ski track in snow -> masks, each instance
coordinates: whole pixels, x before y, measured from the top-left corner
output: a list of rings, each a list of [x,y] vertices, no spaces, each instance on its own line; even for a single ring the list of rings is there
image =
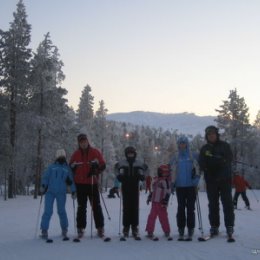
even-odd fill
[[[17,196],[17,198],[5,201],[0,196],[0,260],[33,260],[60,259],[65,260],[78,259],[130,259],[132,260],[143,259],[155,260],[160,259],[176,259],[180,260],[197,259],[201,260],[206,259],[216,260],[233,259],[239,260],[260,258],[260,206],[255,199],[250,191],[247,192],[251,203],[252,211],[244,210],[244,202],[239,197],[238,207],[243,210],[236,210],[235,243],[226,243],[225,228],[223,222],[222,207],[221,210],[221,217],[220,236],[205,242],[198,242],[197,237],[201,235],[197,225],[196,227],[193,241],[189,242],[184,242],[177,241],[176,213],[177,207],[176,197],[174,196],[168,208],[168,212],[173,236],[173,241],[168,241],[164,238],[158,219],[156,223],[155,235],[159,237],[159,242],[152,241],[145,237],[146,234],[145,229],[147,219],[151,205],[147,206],[146,203],[147,194],[140,192],[140,229],[141,241],[135,241],[131,236],[124,242],[120,241],[119,228],[122,232],[122,225],[119,226],[119,211],[120,199],[108,199],[106,193],[103,193],[107,208],[111,217],[110,221],[102,204],[105,221],[105,234],[113,239],[111,242],[103,242],[100,238],[96,237],[96,231],[93,223],[93,238],[90,237],[90,209],[88,212],[88,222],[85,236],[80,243],[74,243],[73,239],[75,236],[72,200],[68,194],[66,207],[69,221],[69,241],[62,241],[59,220],[57,214],[56,205],[54,205],[54,212],[50,223],[49,236],[55,241],[51,244],[47,244],[38,237],[40,231],[38,226],[37,231],[37,238],[35,238],[36,224],[40,202],[40,198],[34,199],[28,196]],[[207,235],[209,230],[207,198],[205,192],[199,192],[202,213],[204,233]],[[43,199],[40,215],[42,215],[44,201]],[[260,197],[260,191],[255,191],[258,197]]]

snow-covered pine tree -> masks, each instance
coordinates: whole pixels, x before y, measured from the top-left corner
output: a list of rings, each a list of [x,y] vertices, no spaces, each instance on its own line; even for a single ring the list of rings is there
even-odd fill
[[[234,161],[245,161],[249,157],[251,157],[250,152],[250,148],[247,144],[251,134],[249,120],[249,109],[246,104],[244,98],[239,96],[236,89],[231,90],[227,100],[223,101],[223,103],[220,108],[215,110],[219,113],[216,120],[219,128],[224,130],[223,136],[231,145],[233,151]]]
[[[17,130],[17,118],[27,102],[28,94],[28,78],[30,70],[29,62],[31,57],[31,49],[28,47],[31,40],[31,25],[28,24],[26,10],[22,0],[20,0],[17,5],[16,12],[13,13],[14,19],[10,24],[10,29],[7,31],[0,30],[0,67],[1,73],[0,86],[8,96],[9,102],[8,110],[9,116],[9,135],[11,150],[9,162],[10,167],[9,170],[9,182],[8,197],[12,198],[14,194],[14,182],[16,173],[15,169]]]
[[[63,64],[59,57],[58,49],[51,41],[49,33],[44,36],[44,40],[40,43],[31,63],[32,71],[30,79],[31,81],[31,96],[29,106],[31,112],[32,110],[31,121],[32,130],[31,133],[36,141],[36,143],[32,144],[35,152],[35,170],[36,174],[35,179],[35,189],[34,198],[36,198],[38,193],[40,177],[44,167],[53,160],[54,151],[58,148],[66,148],[64,143],[69,126],[73,125],[73,123],[66,125],[70,121],[68,117],[69,113],[69,107],[66,105],[67,101],[64,97],[68,92],[60,86],[65,77],[62,71]]]
[[[111,158],[107,158],[105,151],[105,147],[107,144],[107,127],[106,116],[108,111],[105,107],[105,104],[103,100],[102,99],[99,103],[99,106],[95,114],[93,125],[92,134],[93,132],[92,140],[97,148],[99,148],[104,156],[107,162],[107,166],[109,163],[109,159]],[[101,175],[101,186],[103,189],[103,175]]]
[[[94,115],[94,111],[93,107],[94,103],[94,98],[91,93],[92,90],[90,86],[87,84],[84,88],[81,94],[80,100],[77,112],[79,128],[80,128],[81,132],[83,132],[87,133],[90,138],[91,134],[91,133]]]

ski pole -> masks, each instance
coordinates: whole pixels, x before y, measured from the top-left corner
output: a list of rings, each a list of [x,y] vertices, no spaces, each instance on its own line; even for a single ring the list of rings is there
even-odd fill
[[[91,183],[92,181],[91,188],[91,240],[93,237],[93,192],[94,194],[93,189],[93,174],[91,177]]]
[[[74,242],[80,242],[79,238],[77,236],[76,222],[75,207],[75,200],[73,197],[73,213],[74,225],[74,229],[75,237],[73,241]]]
[[[41,195],[40,199],[40,203],[37,216],[36,224],[35,235],[35,240],[37,238],[37,234],[39,225],[40,214],[42,202],[43,195]]]
[[[196,202],[197,212],[199,227],[200,232],[201,230],[201,237],[204,238],[204,233],[202,221],[201,211],[199,197],[198,191],[196,191]]]
[[[257,202],[259,202],[259,201],[258,197],[257,197],[255,192],[251,189],[250,189],[252,192]]]
[[[102,194],[102,192],[100,192],[100,195],[105,208],[107,215],[109,220],[111,220],[111,218],[108,211],[105,203],[104,198]]]
[[[122,193],[121,191],[120,197],[120,201],[119,216],[119,233],[118,233],[120,237],[121,233],[121,221],[122,207]]]

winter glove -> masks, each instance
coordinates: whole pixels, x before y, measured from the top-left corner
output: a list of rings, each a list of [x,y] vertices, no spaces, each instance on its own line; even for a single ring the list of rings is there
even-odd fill
[[[97,175],[100,173],[99,167],[99,163],[98,160],[94,160],[90,162],[90,171],[88,176],[92,176]]]
[[[147,202],[146,200],[147,205],[149,205],[150,201],[151,203],[152,193],[150,193],[147,198]]]
[[[168,203],[168,200],[164,199],[162,199],[160,203],[162,207],[167,207]]]
[[[40,190],[40,195],[44,195],[46,193],[47,189],[48,188],[44,186],[46,185],[41,185],[40,189],[39,192]]]
[[[162,207],[167,207],[170,196],[170,194],[166,194],[165,198],[162,199],[160,203],[161,203]]]
[[[196,176],[196,168],[194,166],[192,169],[192,178],[193,180]]]
[[[74,201],[77,197],[77,196],[76,192],[72,192],[71,195],[71,197]]]
[[[72,183],[72,181],[68,176],[65,181],[68,186],[70,186]]]

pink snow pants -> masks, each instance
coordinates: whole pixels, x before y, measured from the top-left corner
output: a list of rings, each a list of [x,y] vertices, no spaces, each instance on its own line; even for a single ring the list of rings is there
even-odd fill
[[[170,226],[168,218],[167,207],[163,207],[159,202],[152,202],[152,207],[147,221],[146,230],[148,233],[152,233],[154,232],[156,220],[157,216],[158,216],[164,233],[170,233]]]

